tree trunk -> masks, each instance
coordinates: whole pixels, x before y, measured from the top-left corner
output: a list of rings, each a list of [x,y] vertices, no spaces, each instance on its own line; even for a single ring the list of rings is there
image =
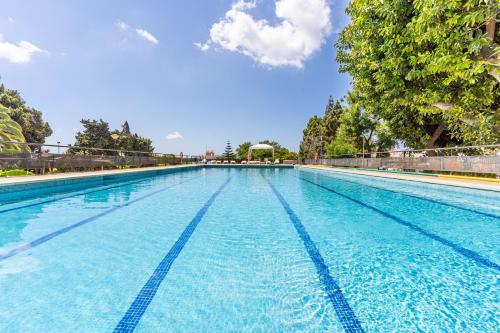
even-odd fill
[[[496,18],[497,17],[493,16],[489,18],[486,23],[486,32],[488,36],[491,40],[493,42],[495,38],[496,24]]]
[[[426,149],[430,149],[434,148],[434,145],[437,140],[441,135],[443,132],[445,128],[445,124],[443,123],[441,123],[435,130],[431,138],[426,144]]]

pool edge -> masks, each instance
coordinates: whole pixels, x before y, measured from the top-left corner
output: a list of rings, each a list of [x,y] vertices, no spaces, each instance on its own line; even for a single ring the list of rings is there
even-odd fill
[[[376,177],[423,183],[438,185],[458,187],[478,190],[482,190],[500,192],[500,184],[470,179],[464,179],[440,177],[432,177],[408,174],[402,174],[384,173],[373,171],[349,169],[335,169],[324,166],[301,165],[296,168],[301,169],[317,170],[338,173]]]

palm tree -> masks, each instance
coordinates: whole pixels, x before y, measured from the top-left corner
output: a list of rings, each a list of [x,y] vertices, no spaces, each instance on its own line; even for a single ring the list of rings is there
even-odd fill
[[[29,147],[25,144],[7,143],[4,141],[13,142],[20,142],[24,143],[25,139],[22,133],[22,128],[18,123],[11,119],[8,113],[8,109],[0,104],[0,152],[4,151],[13,152],[23,152],[30,151]]]

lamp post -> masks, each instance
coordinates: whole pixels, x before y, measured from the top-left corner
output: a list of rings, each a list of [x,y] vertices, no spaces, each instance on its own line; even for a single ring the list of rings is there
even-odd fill
[[[366,130],[361,133],[362,143],[363,156],[362,157],[362,167],[364,167],[365,151],[365,140],[368,144],[368,140],[367,137],[370,138],[371,138],[371,136],[370,131]],[[368,165],[367,166],[368,168]]]
[[[365,147],[365,139],[363,134],[362,137],[362,167],[361,165],[362,169],[364,167],[364,163]]]

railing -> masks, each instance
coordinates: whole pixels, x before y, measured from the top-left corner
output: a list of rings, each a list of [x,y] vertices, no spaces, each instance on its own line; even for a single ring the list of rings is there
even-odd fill
[[[133,168],[198,163],[202,158],[198,156],[178,156],[171,154],[165,154],[150,152],[107,149],[60,145],[31,143],[21,144],[16,142],[4,141],[0,141],[0,170],[7,170],[20,169],[34,172],[38,174],[43,174],[47,172],[52,172],[85,171],[124,168]],[[23,152],[7,151],[1,149],[2,145],[13,144],[29,146],[31,152],[27,150]],[[50,152],[54,148],[59,152]],[[64,152],[60,152],[61,148]]]
[[[376,153],[364,153],[353,154],[353,157],[337,156],[332,158],[308,159],[304,161],[307,164],[364,168],[411,171],[453,172],[480,174],[491,174],[500,177],[500,145],[485,145],[483,146],[477,146],[455,147],[431,149],[413,150],[406,149],[389,151]]]

